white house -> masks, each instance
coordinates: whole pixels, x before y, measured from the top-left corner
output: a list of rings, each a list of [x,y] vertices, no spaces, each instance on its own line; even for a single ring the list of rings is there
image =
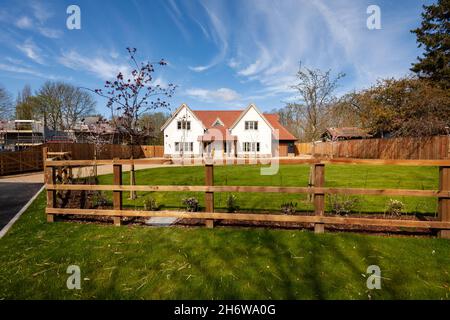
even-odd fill
[[[251,104],[244,110],[192,110],[186,104],[182,104],[165,123],[161,129],[164,133],[164,156],[187,156],[200,157],[204,156],[225,157],[235,157],[256,156],[260,157],[277,156],[286,156],[290,153],[294,153],[294,143],[297,139],[280,124],[278,115],[261,113],[255,105]]]

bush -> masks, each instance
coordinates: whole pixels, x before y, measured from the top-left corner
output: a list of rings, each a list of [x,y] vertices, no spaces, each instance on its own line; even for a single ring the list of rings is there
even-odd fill
[[[193,197],[188,197],[190,198],[185,198],[183,199],[183,203],[186,207],[186,210],[189,212],[195,212],[199,211],[200,207],[199,206],[199,202],[197,198]]]
[[[230,194],[227,199],[226,204],[228,214],[229,213],[233,213],[240,209],[237,203],[237,196]]]
[[[401,216],[401,215],[404,210],[405,206],[402,201],[391,199],[387,202],[385,212],[392,216]]]
[[[154,198],[150,197],[148,197],[148,198],[144,200],[144,210],[149,211],[155,211],[159,210],[159,206]]]
[[[281,206],[281,210],[283,214],[290,215],[295,214],[296,212],[297,203],[289,202],[285,203],[284,202]]]
[[[359,202],[359,199],[357,198],[347,196],[331,195],[329,198],[329,202],[331,207],[331,211],[336,214],[341,215],[347,215],[353,211],[354,211],[357,206]]]

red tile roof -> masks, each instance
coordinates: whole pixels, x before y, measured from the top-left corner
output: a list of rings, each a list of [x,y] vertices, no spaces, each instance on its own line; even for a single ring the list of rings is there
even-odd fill
[[[279,115],[277,114],[263,114],[272,126],[274,129],[278,129],[279,136],[279,140],[297,140],[297,138],[288,131],[279,121]]]
[[[227,135],[227,129],[231,127],[236,120],[237,120],[244,110],[192,110],[196,116],[203,124],[207,129],[212,128],[218,129],[222,132],[224,136]],[[279,140],[297,140],[297,138],[290,133],[279,121],[279,116],[276,114],[263,114],[272,127],[279,130]],[[214,127],[213,125],[217,119],[218,118],[223,122],[224,126],[218,126]]]

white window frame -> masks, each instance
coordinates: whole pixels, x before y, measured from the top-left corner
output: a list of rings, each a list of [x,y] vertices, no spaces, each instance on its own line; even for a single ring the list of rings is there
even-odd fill
[[[246,152],[260,152],[260,142],[243,142],[243,151]]]
[[[258,130],[258,121],[245,121],[245,130]]]
[[[177,123],[177,129],[180,130],[191,130],[191,121],[183,120],[178,120]]]

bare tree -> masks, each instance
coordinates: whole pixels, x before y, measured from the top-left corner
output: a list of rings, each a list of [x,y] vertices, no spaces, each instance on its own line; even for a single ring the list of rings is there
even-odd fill
[[[39,100],[39,113],[44,119],[45,124],[50,128],[54,130],[62,130],[73,129],[76,123],[80,121],[85,115],[92,114],[95,110],[95,101],[90,94],[70,84],[62,82],[51,82],[49,81],[44,84],[38,92],[37,96]]]
[[[106,81],[103,89],[90,90],[107,99],[107,106],[111,111],[111,120],[127,134],[127,143],[133,145],[140,144],[145,136],[146,133],[139,124],[140,117],[145,113],[160,108],[168,108],[170,104],[158,96],[172,97],[176,87],[170,82],[167,87],[152,83],[156,65],[163,66],[167,65],[166,61],[162,59],[158,62],[144,62],[138,63],[135,56],[137,48],[127,48],[131,63],[132,69],[131,74],[127,77],[120,71],[113,81]]]
[[[12,113],[12,103],[10,95],[3,87],[0,87],[0,119],[3,118],[7,118],[11,117]]]
[[[328,117],[329,106],[336,100],[334,92],[337,87],[338,81],[346,74],[340,73],[332,79],[331,70],[325,71],[314,69],[305,68],[300,65],[299,69],[297,73],[298,84],[291,87],[297,91],[299,97],[299,101],[295,103],[289,103],[288,107],[295,109],[299,112],[298,119],[300,119],[299,124],[303,133],[303,139],[306,141],[313,141],[318,139],[325,128]]]

